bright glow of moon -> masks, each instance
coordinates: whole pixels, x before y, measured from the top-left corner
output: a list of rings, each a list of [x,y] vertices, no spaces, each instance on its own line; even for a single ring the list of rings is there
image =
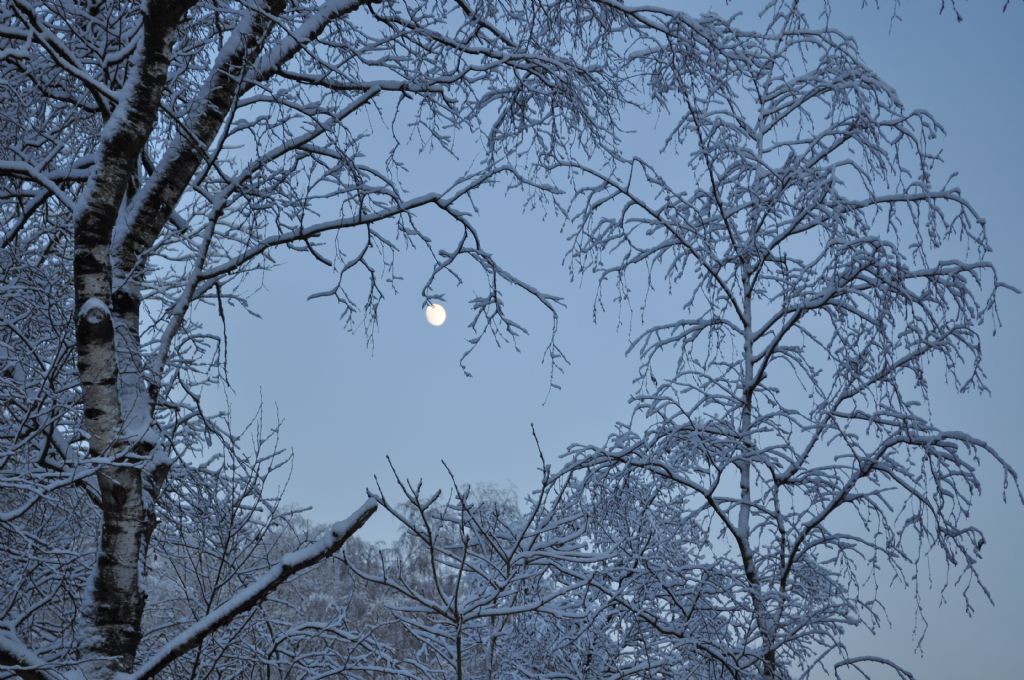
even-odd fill
[[[441,326],[445,321],[447,316],[446,311],[441,304],[435,303],[431,303],[425,309],[425,314],[427,322],[431,325],[437,327]]]

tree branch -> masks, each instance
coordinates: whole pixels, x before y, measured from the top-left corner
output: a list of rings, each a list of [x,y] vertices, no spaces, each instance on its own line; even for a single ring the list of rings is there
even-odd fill
[[[350,518],[337,523],[316,542],[286,554],[261,577],[239,591],[230,599],[193,624],[166,644],[129,676],[129,680],[144,680],[152,678],[174,661],[189,651],[217,630],[231,622],[234,618],[258,605],[278,587],[293,575],[319,562],[337,552],[348,539],[361,527],[377,509],[377,502],[369,499]]]

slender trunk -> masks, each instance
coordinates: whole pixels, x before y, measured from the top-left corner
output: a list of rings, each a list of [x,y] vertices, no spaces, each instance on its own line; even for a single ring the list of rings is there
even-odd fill
[[[462,636],[462,627],[461,620],[458,620],[456,628],[456,676],[457,680],[463,680]]]
[[[760,582],[751,547],[750,526],[751,505],[753,501],[751,485],[751,463],[749,459],[740,461],[740,498],[741,502],[738,526],[741,542],[740,548],[745,575],[748,583],[751,601],[762,644],[762,676],[769,679],[777,677],[777,662],[774,647],[774,639],[765,604],[760,591]],[[744,330],[743,381],[740,430],[742,437],[743,455],[747,456],[754,450],[755,444],[752,432],[754,384],[753,334],[751,273],[745,269],[742,276],[743,290],[743,326]]]
[[[149,521],[144,494],[142,455],[152,448],[152,442],[139,451],[141,435],[131,429],[138,424],[127,421],[125,416],[149,407],[148,394],[143,390],[143,404],[133,404],[121,394],[124,377],[119,369],[119,343],[138,347],[137,300],[126,300],[114,294],[111,242],[130,179],[155,122],[161,94],[165,84],[175,30],[188,5],[183,2],[152,2],[143,7],[143,37],[134,56],[130,73],[117,106],[102,133],[96,167],[81,195],[74,216],[75,245],[74,280],[76,299],[78,364],[84,410],[83,426],[89,438],[90,456],[106,459],[97,472],[102,520],[97,565],[84,613],[92,630],[82,652],[90,658],[89,677],[104,678],[132,667],[139,642],[144,599],[139,579]]]

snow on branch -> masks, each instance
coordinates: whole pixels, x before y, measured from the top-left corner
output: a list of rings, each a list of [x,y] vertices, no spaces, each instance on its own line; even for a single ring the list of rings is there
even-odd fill
[[[285,555],[261,577],[237,592],[234,596],[171,640],[128,676],[132,680],[141,680],[156,677],[159,672],[175,660],[192,649],[215,631],[226,625],[240,614],[251,609],[259,604],[291,576],[319,562],[333,554],[361,527],[377,509],[377,502],[371,499],[367,501],[347,519],[336,523],[319,540]]]
[[[76,673],[71,675],[57,673],[51,670],[52,664],[40,657],[25,645],[15,632],[0,623],[0,667],[6,670],[13,671],[16,675],[24,680],[72,680],[82,677]]]

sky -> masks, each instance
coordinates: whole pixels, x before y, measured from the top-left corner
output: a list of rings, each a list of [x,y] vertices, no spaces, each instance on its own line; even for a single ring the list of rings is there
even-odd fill
[[[473,377],[465,376],[459,360],[466,347],[469,298],[482,287],[470,278],[463,287],[442,283],[449,320],[439,329],[425,323],[419,293],[428,270],[425,257],[402,257],[398,290],[386,300],[370,347],[364,334],[346,330],[331,299],[306,301],[308,295],[331,284],[327,273],[300,260],[283,259],[250,301],[262,319],[234,312],[229,318],[229,366],[237,413],[252,413],[260,399],[284,420],[282,440],[296,452],[285,498],[310,509],[310,518],[325,522],[344,518],[362,502],[376,475],[388,481],[387,455],[403,475],[436,487],[448,484],[441,460],[448,462],[460,482],[491,484],[527,492],[539,476],[532,424],[549,461],[574,442],[601,443],[616,421],[626,419],[635,363],[625,352],[629,339],[629,313],[611,308],[595,316],[592,281],[570,281],[562,264],[566,246],[559,219],[523,211],[518,197],[494,192],[478,203],[477,224],[483,228],[487,246],[508,268],[542,289],[565,297],[557,341],[572,363],[557,380],[562,389],[549,389],[549,366],[542,362],[551,319],[526,297],[509,299],[513,312],[532,332],[514,347],[482,342],[466,364]],[[908,108],[927,108],[945,126],[944,157],[948,168],[960,171],[956,182],[988,222],[993,261],[1006,281],[1023,286],[1024,235],[1019,217],[1024,188],[1024,135],[1019,128],[1024,107],[1024,3],[1000,12],[1002,1],[959,2],[964,21],[938,12],[940,0],[903,0],[894,22],[891,7],[861,9],[857,0],[833,1],[832,24],[858,39],[867,63],[895,88]],[[983,469],[983,496],[972,518],[989,539],[980,571],[997,604],[977,602],[975,615],[968,618],[958,593],[926,595],[927,634],[919,652],[915,652],[911,595],[897,588],[887,597],[893,626],[877,636],[858,632],[849,637],[852,653],[891,656],[923,680],[1018,679],[1019,612],[1024,610],[1024,579],[1018,578],[1024,554],[1024,508],[1001,500],[1000,478]],[[1024,336],[1024,296],[1004,296],[1001,305],[1003,328],[987,344],[985,365],[992,394],[966,397],[949,391],[933,393],[934,417],[984,438],[1022,471],[1024,458],[1016,428],[1023,411],[1024,359],[1018,345]],[[392,539],[396,526],[378,516],[362,532],[363,539]],[[443,160],[426,155],[411,172],[427,172]],[[720,12],[752,11],[757,3],[733,2]],[[438,233],[449,229],[438,216],[423,215],[424,225],[436,217]],[[697,13],[703,3],[689,2],[686,10]]]

